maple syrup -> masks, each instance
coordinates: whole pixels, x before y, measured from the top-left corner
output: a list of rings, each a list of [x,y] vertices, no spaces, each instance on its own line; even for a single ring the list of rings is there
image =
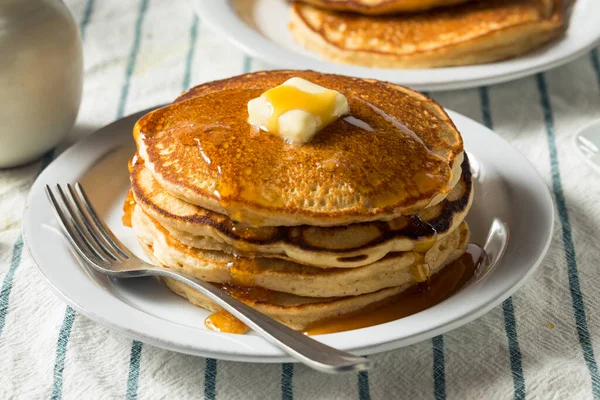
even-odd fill
[[[418,283],[421,283],[429,281],[431,274],[431,269],[429,265],[425,260],[425,253],[414,251],[414,255],[415,259],[411,265],[410,270],[413,280]]]
[[[228,333],[241,334],[245,333],[248,329],[246,325],[226,310],[221,310],[210,315],[205,319],[204,323],[207,328],[214,331]],[[259,302],[268,302],[272,296],[269,290],[257,287],[241,287],[229,285],[221,285],[221,289],[225,291],[233,297],[249,305],[252,305]]]
[[[234,254],[234,261],[229,262],[227,265],[234,286],[239,287],[253,287],[255,284],[255,277],[258,272],[258,267],[254,257],[244,257]]]
[[[132,227],[132,212],[135,207],[136,203],[131,188],[128,192],[122,208],[123,212],[122,219],[123,226]],[[139,163],[143,163],[143,161],[137,152],[128,160],[128,171],[131,173],[134,167]]]
[[[451,296],[463,287],[474,276],[476,269],[472,254],[466,253],[457,260],[444,267],[441,271],[432,276],[426,284],[420,284],[412,287],[392,298],[385,300],[378,304],[374,304],[356,312],[347,314],[342,316],[314,323],[307,327],[304,332],[309,335],[332,333],[358,329],[381,324],[403,318],[425,310],[438,304]]]
[[[224,284],[219,287],[233,297],[249,305],[262,302],[267,302],[271,300],[272,296],[272,292],[267,289],[262,288],[253,286],[247,287],[241,287],[232,285]]]
[[[135,207],[136,203],[133,194],[131,190],[129,190],[123,205],[123,210],[122,221],[123,225],[128,227],[132,227],[132,213]]]
[[[210,315],[206,318],[204,323],[207,328],[213,331],[229,333],[236,334],[241,334],[245,333],[249,329],[246,325],[226,310],[221,310]]]
[[[438,304],[447,299],[463,287],[476,274],[476,267],[473,254],[467,252],[457,260],[451,263],[434,275],[425,283],[418,284],[395,296],[355,312],[311,324],[303,332],[309,335],[313,335],[340,332],[374,326],[406,317],[425,310]],[[205,325],[212,330],[229,333],[244,333],[241,328],[244,324],[228,312],[220,311],[209,316],[205,321]],[[255,288],[241,288],[229,286],[222,287],[233,296],[250,305],[256,302],[268,302],[271,294],[267,289]]]

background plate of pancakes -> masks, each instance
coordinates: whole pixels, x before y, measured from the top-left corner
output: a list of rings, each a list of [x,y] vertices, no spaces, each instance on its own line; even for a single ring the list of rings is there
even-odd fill
[[[600,25],[596,22],[600,11],[600,2],[593,0],[441,0],[421,1],[399,0],[307,0],[291,4],[283,0],[230,0],[224,1],[194,0],[195,9],[204,22],[223,34],[250,55],[278,68],[312,69],[317,71],[383,80],[402,84],[418,90],[448,90],[486,85],[520,78],[567,63],[592,49],[600,39]]]
[[[138,208],[143,201],[177,212],[190,209],[165,195],[163,188],[151,189],[158,184],[150,179],[146,170],[135,165],[130,177],[125,166],[136,149],[130,135],[137,120],[148,112],[142,112],[117,121],[79,142],[56,159],[36,180],[29,195],[23,221],[24,239],[37,267],[53,289],[69,304],[90,319],[130,337],[161,347],[185,353],[221,359],[260,362],[290,361],[289,357],[260,337],[251,332],[245,335],[227,334],[208,330],[203,323],[209,312],[191,304],[154,279],[114,280],[95,273],[78,261],[59,229],[44,193],[44,185],[80,181],[100,214],[122,241],[142,258],[147,254],[163,263],[174,257],[174,263],[197,263],[188,268],[206,268],[208,264],[219,265],[219,258],[207,259],[207,254],[226,254],[190,249],[209,245],[196,236],[180,231],[192,225],[175,226],[166,214],[153,213],[148,204],[141,208],[133,230],[122,223],[123,203],[132,184]],[[467,208],[471,206],[466,218],[473,243],[483,243],[493,218],[501,218],[512,230],[509,246],[502,260],[494,269],[478,275],[450,298],[426,310],[398,320],[355,330],[314,336],[318,340],[338,348],[362,354],[371,354],[411,344],[458,327],[486,313],[516,291],[539,265],[549,246],[554,222],[553,204],[548,189],[531,164],[504,140],[483,126],[459,114],[447,112],[465,142],[459,146],[462,161],[457,162],[461,178],[452,190],[437,204],[456,203],[450,221],[463,218]],[[308,291],[301,296],[319,296],[319,290],[336,291],[335,296],[347,296],[346,289],[356,281],[341,285],[302,285]],[[198,87],[181,96],[191,96],[229,82],[225,80]],[[446,245],[458,247],[466,224],[457,222],[455,243]],[[357,280],[364,284],[355,288],[366,291],[377,290],[365,285],[381,285],[380,281]],[[150,142],[146,141],[147,149],[137,148],[146,160],[153,160]],[[292,254],[296,259],[311,262],[311,252]],[[400,88],[423,103],[426,98],[420,94]],[[286,281],[273,277],[264,285],[280,285]],[[318,261],[330,263],[333,268],[339,260],[317,257]],[[141,118],[142,125],[165,111]],[[309,238],[319,230],[310,228],[301,235]],[[296,268],[287,283],[307,269]],[[177,237],[179,245],[169,247],[169,236]],[[251,74],[244,77],[260,83],[260,74]],[[320,79],[315,72],[301,72],[315,80]],[[274,74],[283,80],[288,71],[281,71]],[[353,89],[361,91],[360,82],[356,81]],[[377,165],[378,160],[371,158],[370,166]],[[166,148],[167,142],[159,142],[158,147]],[[331,214],[336,218],[349,218],[340,214]],[[440,242],[451,240],[452,233]],[[447,115],[439,108],[439,116]],[[220,218],[212,214],[205,214],[211,218]],[[260,251],[270,251],[266,245]],[[352,239],[362,235],[359,231]]]

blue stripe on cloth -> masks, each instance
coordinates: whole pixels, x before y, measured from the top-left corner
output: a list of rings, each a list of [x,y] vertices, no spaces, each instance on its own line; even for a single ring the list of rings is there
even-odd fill
[[[187,90],[190,86],[192,66],[195,52],[195,47],[197,39],[198,24],[199,22],[198,18],[194,14],[194,16],[190,30],[190,42],[188,51],[186,59],[184,76],[183,81],[183,90]]]
[[[130,82],[135,68],[141,40],[141,34],[143,22],[148,8],[148,0],[141,0],[137,18],[135,23],[133,44],[131,48],[125,73],[125,79],[122,87],[119,105],[117,111],[117,118],[123,117],[129,93]],[[140,364],[143,344],[135,339],[131,346],[129,371],[127,383],[127,391],[126,395],[127,399],[136,399],[138,386]]]
[[[17,269],[20,265],[23,247],[23,239],[20,234],[13,247],[10,266],[8,271],[4,278],[0,291],[0,338],[2,335],[5,324],[6,318],[8,313],[10,296],[12,290],[14,277]],[[43,171],[50,163],[53,158],[55,150],[53,149],[44,154],[40,162],[40,168],[39,172]]]
[[[511,371],[513,379],[514,397],[517,400],[525,399],[526,388],[522,365],[522,356],[518,339],[516,321],[512,297],[510,297],[503,302],[504,325],[508,343]],[[493,129],[493,124],[492,120],[488,89],[484,86],[479,88],[482,117],[484,123],[488,128]]]
[[[243,65],[243,73],[248,73],[251,71],[252,63],[252,58],[248,56],[244,56]]]
[[[362,371],[358,373],[358,381],[359,399],[362,400],[371,400],[370,391],[369,376],[367,371]]]
[[[148,6],[148,0],[141,0],[140,6],[135,25],[135,31],[133,44],[129,56],[126,68],[124,84],[123,84],[121,92],[120,99],[117,111],[117,118],[123,117],[125,111],[125,107],[129,93],[130,81],[135,67],[141,40],[141,33],[142,25]]]
[[[20,234],[13,247],[11,261],[9,269],[4,278],[0,292],[0,338],[4,328],[6,317],[8,313],[9,300],[15,273],[20,264],[22,255],[23,245],[23,239]]]
[[[489,97],[488,91],[487,87],[483,86],[479,88],[480,103],[482,115],[482,119],[486,127],[493,130],[493,125],[491,117],[491,113]]]
[[[75,310],[68,306],[67,307],[66,312],[59,334],[56,350],[56,355],[54,367],[53,382],[52,400],[60,400],[62,397],[63,375],[65,363],[67,348],[75,316]]]
[[[432,338],[433,350],[433,368],[434,390],[434,395],[436,400],[442,400],[446,398],[445,371],[444,348],[444,343],[442,334]]]
[[[514,400],[521,400],[525,399],[526,389],[522,365],[522,357],[518,340],[516,322],[512,298],[510,297],[502,303],[504,318],[504,322],[507,339],[508,341],[511,371],[513,379],[514,395]]]
[[[597,365],[592,346],[587,321],[584,301],[580,286],[575,248],[572,236],[572,231],[562,185],[557,149],[553,114],[545,78],[542,74],[537,74],[536,78],[546,126],[551,165],[552,185],[562,229],[562,237],[568,271],[568,278],[573,310],[577,331],[585,362],[588,368],[592,383],[593,398],[600,399],[600,382]]]
[[[139,380],[139,372],[142,352],[143,346],[140,341],[134,340],[132,344],[130,355],[130,364],[128,378],[127,383],[127,387],[126,400],[133,400],[137,399],[138,384]]]
[[[590,57],[593,68],[595,72],[597,81],[599,87],[600,89],[600,60],[597,49],[593,49],[590,53]]]
[[[205,364],[205,373],[204,396],[204,400],[215,400],[216,396],[216,390],[217,368],[217,360],[211,358],[207,358]]]
[[[87,27],[91,19],[91,17],[93,10],[94,4],[94,0],[87,0],[86,3],[80,25],[80,31],[82,39],[83,41],[85,38]]]
[[[282,400],[293,400],[293,383],[294,365],[291,363],[283,363],[282,365],[281,378],[281,382]]]

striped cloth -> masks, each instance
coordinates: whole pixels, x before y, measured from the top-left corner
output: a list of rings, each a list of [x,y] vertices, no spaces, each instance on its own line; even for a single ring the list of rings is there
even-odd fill
[[[63,145],[34,164],[0,172],[0,398],[52,399],[126,398],[287,399],[385,399],[582,398],[600,398],[600,382],[597,359],[600,354],[600,206],[600,178],[578,160],[572,142],[573,132],[600,115],[600,62],[597,49],[570,64],[542,74],[498,86],[430,94],[443,105],[492,127],[532,161],[555,195],[558,219],[550,252],[536,274],[520,291],[484,317],[452,332],[406,348],[373,356],[379,367],[369,372],[342,376],[323,375],[298,364],[248,364],[207,359],[178,354],[124,338],[84,318],[57,298],[46,285],[24,249],[19,224],[27,192],[38,173],[68,145]],[[70,143],[125,115],[174,99],[182,90],[201,82],[266,68],[234,48],[225,38],[212,33],[193,14],[189,1],[131,0],[66,0],[80,25],[85,51],[85,88],[79,119],[70,137]]]

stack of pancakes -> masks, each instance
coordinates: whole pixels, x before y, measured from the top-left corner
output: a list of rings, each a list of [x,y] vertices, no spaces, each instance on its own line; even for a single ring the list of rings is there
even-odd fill
[[[333,0],[303,0],[293,4],[290,29],[295,40],[306,48],[334,61],[383,68],[428,68],[486,63],[517,56],[535,49],[559,37],[565,30],[565,7],[563,0]]]
[[[473,199],[471,175],[461,136],[443,109],[429,98],[408,89],[388,83],[305,71],[272,71],[249,74],[200,85],[183,94],[174,103],[144,116],[133,129],[138,151],[130,165],[131,187],[135,204],[131,222],[139,241],[151,259],[164,267],[181,270],[221,287],[255,308],[294,329],[303,329],[316,322],[379,304],[420,283],[426,285],[429,279],[465,252],[470,233],[464,220]],[[247,102],[294,76],[343,93],[348,99],[351,114],[328,125],[307,144],[292,144],[275,135],[255,129],[248,124]],[[170,289],[196,305],[214,312],[221,308],[180,282],[164,279]]]

